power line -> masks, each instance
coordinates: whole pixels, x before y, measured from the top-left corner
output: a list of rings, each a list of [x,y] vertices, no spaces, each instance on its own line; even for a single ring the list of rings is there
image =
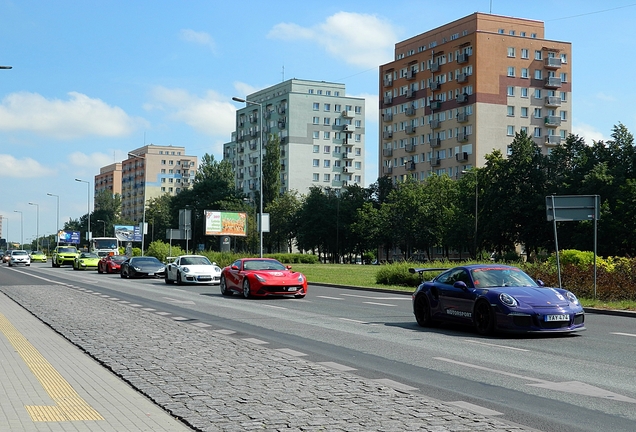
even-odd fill
[[[602,13],[615,10],[636,6],[636,3],[628,5],[622,6],[621,6],[613,8],[597,11],[581,14],[570,16],[559,18],[548,20],[545,21],[555,21],[568,19],[580,17],[590,15]]]

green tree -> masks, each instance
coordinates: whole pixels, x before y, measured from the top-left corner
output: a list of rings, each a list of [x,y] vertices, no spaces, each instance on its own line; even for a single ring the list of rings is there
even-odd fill
[[[298,216],[301,206],[301,199],[296,191],[288,191],[277,197],[265,208],[270,217],[270,231],[267,236],[268,242],[268,250],[275,251],[285,251],[292,253],[293,243],[298,231]]]
[[[280,140],[278,135],[272,134],[268,135],[267,143],[264,150],[262,171],[263,179],[263,207],[265,208],[276,199],[280,195],[281,185],[281,180],[280,176],[281,170],[280,147]]]

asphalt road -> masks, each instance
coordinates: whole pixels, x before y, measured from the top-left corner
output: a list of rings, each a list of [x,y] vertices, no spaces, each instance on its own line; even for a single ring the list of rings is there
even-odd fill
[[[1,268],[3,285],[22,284],[46,284],[54,281],[97,292],[220,329],[239,339],[260,343],[274,349],[287,349],[312,362],[331,362],[365,378],[387,380],[392,386],[421,394],[477,412],[545,431],[636,431],[636,320],[626,317],[592,314],[586,314],[587,331],[566,337],[507,336],[481,337],[469,329],[446,326],[424,330],[415,324],[409,296],[311,285],[306,299],[266,299],[246,300],[239,297],[222,297],[217,286],[186,286],[166,285],[160,280],[123,280],[117,275],[99,275],[95,272],[77,272],[68,267],[52,270],[50,263],[15,269]]]

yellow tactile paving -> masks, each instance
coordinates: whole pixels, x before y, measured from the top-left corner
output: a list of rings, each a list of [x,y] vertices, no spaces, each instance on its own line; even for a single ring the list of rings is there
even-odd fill
[[[0,330],[20,355],[44,389],[55,403],[55,406],[25,406],[33,421],[48,422],[73,421],[104,420],[104,418],[85,401],[61,375],[39,352],[8,320],[4,315],[0,314]]]

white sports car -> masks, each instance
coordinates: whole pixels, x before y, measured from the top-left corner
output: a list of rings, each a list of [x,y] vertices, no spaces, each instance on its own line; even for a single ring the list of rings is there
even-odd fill
[[[166,266],[165,279],[165,284],[171,284],[175,282],[180,285],[186,283],[201,284],[220,284],[221,268],[214,263],[211,263],[207,257],[199,255],[183,255],[176,258]]]

